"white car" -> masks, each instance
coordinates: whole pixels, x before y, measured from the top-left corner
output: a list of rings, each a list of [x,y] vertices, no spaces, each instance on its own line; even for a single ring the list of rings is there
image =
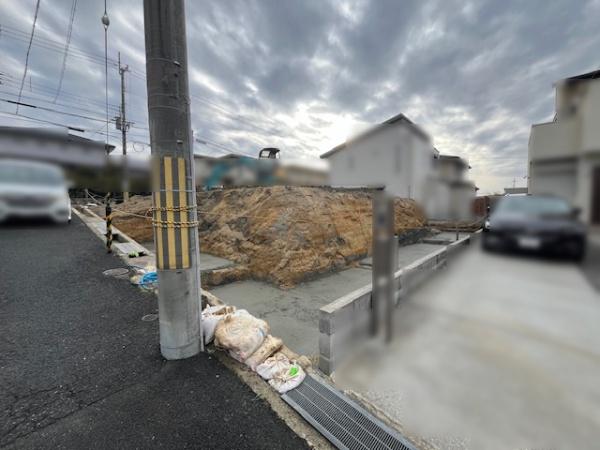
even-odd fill
[[[48,218],[58,223],[71,223],[71,204],[68,192],[68,184],[60,167],[51,164],[31,161],[8,159],[0,159],[0,223],[10,218]]]

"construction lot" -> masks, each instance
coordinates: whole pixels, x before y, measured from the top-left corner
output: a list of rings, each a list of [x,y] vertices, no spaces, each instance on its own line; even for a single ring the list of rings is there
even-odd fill
[[[596,407],[600,394],[595,380],[600,372],[599,294],[586,279],[584,270],[572,263],[519,256],[483,253],[473,243],[448,261],[448,267],[426,278],[413,294],[402,299],[395,318],[395,338],[391,346],[360,347],[333,372],[333,379],[339,388],[352,391],[391,418],[404,435],[427,448],[547,448],[586,447],[587,442],[595,442],[600,421]],[[142,355],[133,365],[144,365],[147,373],[156,369],[157,322],[143,322],[140,317],[157,312],[154,296],[141,294],[124,280],[112,280],[101,275],[102,270],[123,264],[117,258],[103,254],[102,243],[78,219],[69,227],[50,227],[42,237],[38,228],[10,230],[11,258],[18,262],[15,272],[29,260],[17,257],[19,242],[43,239],[33,246],[39,254],[58,254],[55,278],[42,280],[47,295],[39,308],[24,301],[20,307],[35,308],[35,318],[45,324],[34,334],[32,328],[11,329],[10,335],[33,345],[49,342],[44,368],[56,357],[63,361],[72,352],[74,366],[90,373],[57,385],[60,374],[41,377],[42,369],[30,365],[35,358],[24,358],[22,367],[11,367],[2,381],[20,409],[8,412],[4,443],[17,442],[28,448],[46,439],[77,444],[76,435],[66,430],[85,428],[104,435],[102,442],[111,443],[107,428],[119,425],[96,420],[107,417],[105,408],[145,408],[143,400],[132,397],[148,393],[164,402],[172,394],[160,389],[161,376],[170,376],[166,368],[142,382],[140,369],[125,375],[118,367],[131,349]],[[319,309],[371,283],[371,257],[365,256],[338,270],[317,274],[286,288],[265,280],[245,278],[210,288],[221,299],[270,322],[272,334],[281,337],[292,350],[310,356],[316,368],[319,351]],[[451,247],[469,233],[444,232],[421,237],[398,248],[398,268],[407,267]],[[80,347],[70,333],[94,331],[94,339],[104,340],[100,326],[119,327],[110,321],[117,311],[127,323],[112,344],[123,347],[123,359],[111,360],[116,368],[99,376],[93,368],[106,366],[108,354],[98,342]],[[198,366],[229,384],[221,366],[205,367],[204,355],[179,372],[194,401],[173,409],[174,418],[202,400],[189,377],[196,377]],[[201,256],[201,269],[207,271],[227,269],[240,263],[212,255]],[[101,282],[106,294],[92,310],[81,301],[89,288],[94,293]],[[57,302],[55,296],[66,277],[73,282],[73,291]],[[143,414],[130,433],[132,439],[145,431]],[[6,313],[22,317],[16,303],[5,303]],[[194,439],[198,430],[182,429],[182,440]],[[24,386],[17,374],[30,372],[35,373]],[[263,417],[278,431],[278,418]],[[54,312],[65,318],[57,329]],[[11,296],[16,299],[17,285],[10,285]],[[122,391],[110,388],[120,383],[128,386]],[[225,415],[240,423],[247,418]],[[80,270],[60,275],[74,265]],[[72,315],[67,314],[69,306],[77,306]],[[103,256],[89,261],[88,254]],[[246,433],[239,439],[256,439]],[[245,404],[243,391],[239,401]],[[89,384],[98,379],[96,388]],[[9,345],[7,352],[16,353]],[[241,445],[237,439],[231,445]]]
[[[473,246],[441,275],[433,279],[404,301],[396,312],[394,340],[389,347],[370,345],[337,370],[334,377],[338,386],[358,392],[397,421],[409,436],[418,436],[442,449],[557,448],[593,449],[600,438],[600,386],[597,381],[600,374],[600,295],[585,278],[581,269],[573,263],[522,256],[483,253],[478,247]]]

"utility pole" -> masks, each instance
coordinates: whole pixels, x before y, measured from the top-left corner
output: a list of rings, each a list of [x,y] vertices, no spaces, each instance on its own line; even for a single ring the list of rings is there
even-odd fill
[[[126,119],[125,90],[125,73],[129,70],[127,66],[121,66],[120,53],[119,51],[118,56],[118,62],[121,85],[121,98],[120,119],[116,123],[118,129],[120,125],[122,136],[122,147],[124,175],[124,180],[123,187],[124,185],[123,200],[126,201],[129,199],[129,195],[128,188],[129,190],[127,159],[126,157],[127,153],[127,131],[130,125]]]
[[[190,112],[190,103],[188,82],[184,0],[144,0],[144,16],[147,86],[151,147],[153,162],[153,222],[156,248],[159,298],[160,344],[162,355],[167,359],[181,359],[193,356],[203,349],[201,329],[201,309],[199,259],[199,244]]]

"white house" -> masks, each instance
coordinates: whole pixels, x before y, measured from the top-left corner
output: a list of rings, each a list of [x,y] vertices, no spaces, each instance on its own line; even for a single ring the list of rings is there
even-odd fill
[[[473,206],[476,195],[477,189],[473,182],[466,179],[467,171],[471,168],[467,161],[461,157],[449,155],[439,155],[434,164],[434,176],[430,183],[430,190],[427,197],[428,201],[427,211],[430,219],[435,220],[468,221],[474,217]]]
[[[395,196],[414,199],[422,206],[429,218],[441,220],[465,220],[471,217],[471,203],[475,191],[472,182],[467,189],[463,177],[465,170],[456,167],[456,161],[464,162],[461,158],[445,156],[440,160],[439,151],[434,147],[428,134],[404,115],[399,114],[371,128],[323,154],[321,158],[329,160],[330,166],[330,184],[335,187],[385,187],[388,192]]]
[[[551,193],[562,197],[581,209],[583,220],[590,224],[600,224],[600,70],[568,78],[556,83],[555,119],[551,122],[532,125],[529,142],[528,193],[533,194]]]
[[[330,162],[330,184],[335,187],[385,186],[387,191],[397,196],[414,199],[424,203],[428,176],[432,174],[434,160],[439,154],[432,144],[429,136],[403,114],[399,114],[366,131],[325,153],[320,157]]]

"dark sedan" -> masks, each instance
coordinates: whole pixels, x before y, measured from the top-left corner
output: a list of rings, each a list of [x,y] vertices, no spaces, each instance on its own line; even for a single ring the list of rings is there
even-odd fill
[[[560,198],[552,196],[506,196],[500,200],[484,226],[482,241],[483,248],[487,250],[496,249],[507,249],[541,253],[550,253],[571,258],[579,261],[584,258],[586,246],[586,228],[578,219],[578,210],[570,206],[568,202]]]

